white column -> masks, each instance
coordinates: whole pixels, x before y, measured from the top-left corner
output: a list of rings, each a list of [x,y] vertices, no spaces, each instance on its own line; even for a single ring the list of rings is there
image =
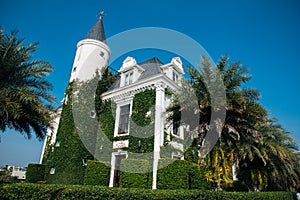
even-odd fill
[[[153,169],[153,178],[152,189],[157,189],[157,175],[158,165],[158,161],[160,157],[160,149],[163,143],[164,125],[163,115],[164,109],[164,101],[165,97],[164,88],[165,87],[164,83],[160,82],[156,84],[156,95],[155,112],[155,116],[154,135],[154,150]]]

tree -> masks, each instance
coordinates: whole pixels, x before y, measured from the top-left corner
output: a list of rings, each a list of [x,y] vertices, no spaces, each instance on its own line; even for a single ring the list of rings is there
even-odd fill
[[[56,102],[53,96],[48,93],[52,87],[50,83],[45,78],[52,70],[52,66],[48,63],[44,61],[32,59],[32,55],[37,49],[38,43],[34,43],[27,45],[24,44],[25,39],[17,39],[17,31],[13,31],[9,34],[5,34],[3,30],[0,30],[0,130],[4,132],[7,128],[15,130],[26,134],[27,138],[31,138],[33,130],[35,133],[37,138],[41,140],[43,139],[46,133],[47,129],[51,124],[51,112],[52,108],[51,103]]]
[[[214,129],[211,117],[213,112],[217,112],[213,105],[222,105],[222,99],[217,99],[223,95],[218,95],[219,90],[224,89],[226,94],[226,103],[224,104],[226,109],[226,116],[220,136],[216,144],[210,152],[199,158],[198,165],[204,169],[206,177],[212,184],[217,189],[221,188],[222,183],[232,184],[232,173],[231,169],[234,164],[238,169],[238,178],[247,185],[249,190],[295,190],[299,185],[299,165],[294,163],[299,163],[299,158],[295,155],[296,143],[280,125],[272,123],[265,108],[259,102],[260,95],[258,90],[244,87],[243,84],[249,81],[251,77],[248,73],[247,68],[238,62],[228,63],[229,58],[225,56],[218,61],[215,70],[207,59],[203,58],[199,71],[193,68],[187,69],[190,76],[189,82],[193,88],[198,100],[198,108],[200,116],[199,124],[197,128],[197,136],[190,149],[200,147],[200,153],[203,148],[204,138],[208,135],[209,129]],[[176,95],[181,97],[181,112],[186,106],[182,106],[182,102],[185,102],[185,95]],[[218,82],[218,77],[222,77],[224,86]],[[175,109],[177,105],[173,105],[168,109],[171,111]]]

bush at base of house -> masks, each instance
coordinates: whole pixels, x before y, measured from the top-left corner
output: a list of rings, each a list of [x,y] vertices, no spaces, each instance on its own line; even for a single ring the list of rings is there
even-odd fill
[[[149,164],[148,160],[140,159],[123,159],[121,162],[120,183],[120,187],[127,188],[151,188],[152,183],[151,183],[148,172]]]
[[[97,185],[108,186],[109,182],[110,174],[110,170],[109,163],[106,163],[106,164],[102,162],[93,160],[88,160],[84,178],[84,185]]]
[[[204,177],[198,169],[196,164],[184,160],[172,159],[165,158],[159,160],[159,169],[157,175],[157,188],[160,189],[208,189],[210,188],[209,184],[205,179]]]
[[[37,183],[39,181],[43,181],[44,179],[45,169],[45,165],[41,164],[29,164],[26,171],[26,182],[31,183]]]
[[[59,200],[64,199],[95,199],[108,200],[113,199],[117,200],[122,199],[133,199],[137,200],[156,199],[165,199],[174,200],[189,199],[212,200],[218,199],[227,200],[241,200],[239,199],[248,200],[256,199],[265,200],[281,200],[285,199],[289,200],[294,198],[296,193],[286,192],[228,192],[204,190],[150,190],[138,188],[121,188],[117,189],[100,186],[90,186],[70,185],[26,184],[16,184],[0,185],[0,199],[18,200],[23,199],[33,199],[31,200],[41,199],[46,200],[55,199]]]

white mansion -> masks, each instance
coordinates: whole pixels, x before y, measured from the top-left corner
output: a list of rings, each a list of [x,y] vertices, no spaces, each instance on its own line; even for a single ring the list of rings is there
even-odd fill
[[[154,138],[153,161],[151,165],[153,167],[152,188],[156,189],[158,162],[160,158],[160,151],[164,141],[164,135],[166,131],[179,139],[183,139],[183,127],[173,127],[167,124],[165,113],[166,109],[170,104],[170,100],[165,94],[166,88],[174,91],[180,87],[180,80],[184,74],[181,59],[177,57],[172,58],[170,63],[164,64],[157,58],[153,58],[143,62],[138,63],[136,59],[132,57],[127,57],[124,61],[118,72],[118,77],[115,83],[110,87],[108,91],[102,94],[102,100],[112,100],[116,105],[114,132],[114,137],[130,135],[130,117],[132,112],[133,96],[137,93],[150,89],[155,91]],[[104,68],[108,66],[110,55],[110,49],[107,43],[103,26],[102,15],[88,34],[86,38],[78,42],[71,75],[70,81],[77,80],[83,81],[88,80],[94,77],[96,71],[100,71]],[[122,140],[113,142],[113,149],[115,149],[111,156],[111,170],[109,186],[113,187],[117,185],[118,177],[118,173],[116,173],[120,160],[128,157],[127,151],[119,151],[120,148],[127,147],[131,145],[128,140]],[[61,108],[55,120],[55,126],[53,130],[50,130],[45,141],[49,140],[52,145],[56,144],[56,134],[59,124]],[[183,152],[183,145],[173,141],[173,146]],[[173,153],[172,157],[177,158],[183,158],[179,151]],[[41,156],[41,163],[46,147],[46,141]]]

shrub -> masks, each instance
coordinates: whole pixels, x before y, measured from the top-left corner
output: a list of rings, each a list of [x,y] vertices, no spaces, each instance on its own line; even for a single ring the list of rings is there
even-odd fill
[[[205,179],[204,177],[198,169],[196,164],[183,160],[165,159],[160,159],[159,162],[159,167],[157,181],[157,188],[160,189],[207,189],[209,188],[209,184]]]
[[[95,199],[108,200],[113,199],[118,200],[133,199],[137,200],[156,199],[161,199],[177,200],[188,199],[211,200],[251,200],[255,199],[264,200],[280,200],[287,199],[289,200],[293,198],[294,193],[288,192],[231,192],[195,190],[150,190],[138,188],[121,188],[117,189],[100,186],[91,186],[69,185],[43,185],[22,183],[24,184],[18,184],[0,185],[0,199],[21,200],[30,199],[34,200],[41,199],[46,200],[55,199],[59,200],[64,199],[74,200],[81,199]]]
[[[44,179],[45,169],[45,165],[41,164],[29,164],[27,168],[26,175],[26,182],[31,183],[36,183],[40,181],[43,181]]]
[[[84,184],[87,185],[97,185],[108,186],[109,182],[110,174],[110,170],[109,163],[105,163],[98,161],[92,160],[88,160],[84,178]]]
[[[193,163],[190,163],[189,178],[189,189],[209,189],[211,188],[210,184],[206,179],[203,171],[198,169],[198,165]]]
[[[140,159],[124,159],[121,161],[120,186],[120,187],[129,188],[149,188],[151,185],[148,169],[149,168],[149,164],[148,160]]]
[[[244,182],[239,181],[235,181],[231,184],[227,184],[222,188],[226,191],[244,192],[248,191],[248,187],[247,186]]]
[[[160,189],[188,189],[189,187],[188,178],[188,174],[189,172],[187,168],[187,162],[183,160],[176,160],[170,159],[164,158],[166,159],[160,159],[159,162],[159,169],[157,175],[157,188]]]

